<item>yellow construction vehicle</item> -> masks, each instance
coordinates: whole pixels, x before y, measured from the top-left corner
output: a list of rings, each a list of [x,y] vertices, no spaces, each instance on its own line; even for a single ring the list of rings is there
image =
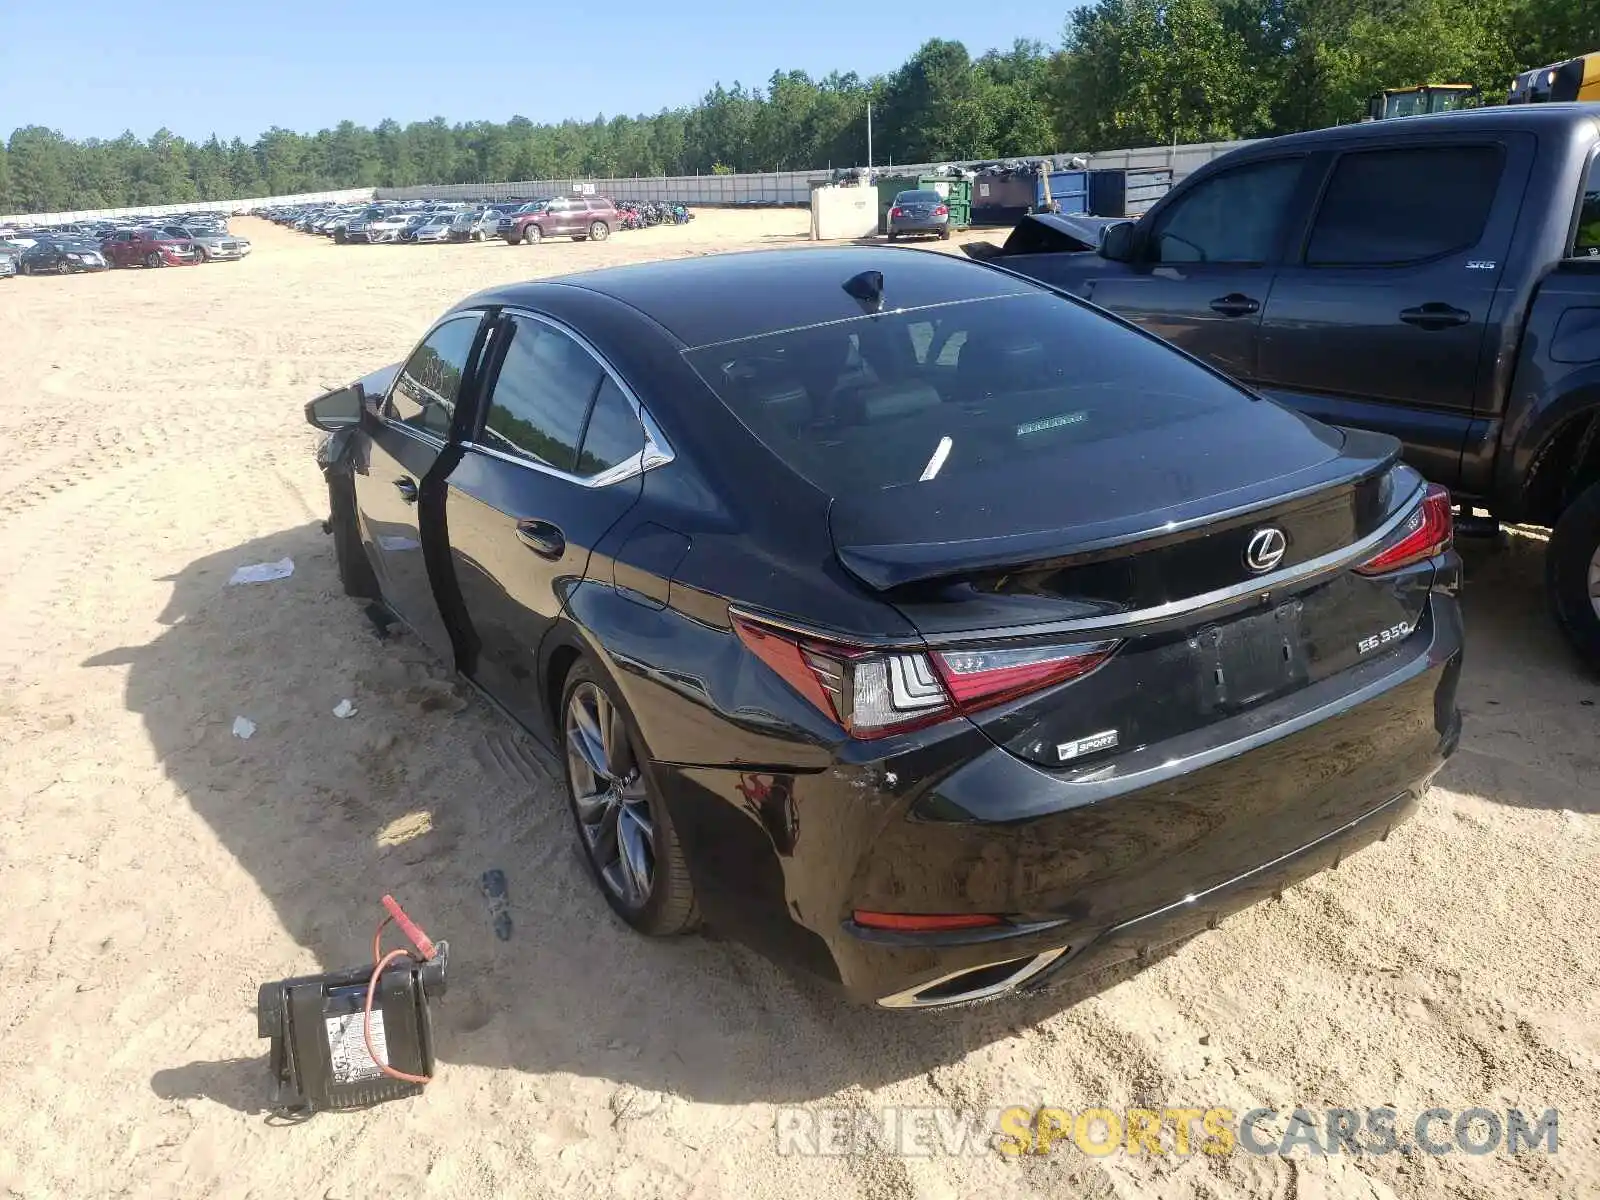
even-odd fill
[[[1542,102],[1600,101],[1600,51],[1595,51],[1563,62],[1552,64],[1522,73],[1515,77],[1510,87],[1507,102],[1512,104]]]
[[[1368,118],[1373,120],[1436,113],[1477,106],[1480,96],[1478,89],[1467,83],[1432,83],[1401,88],[1389,89],[1370,97],[1368,103]]]

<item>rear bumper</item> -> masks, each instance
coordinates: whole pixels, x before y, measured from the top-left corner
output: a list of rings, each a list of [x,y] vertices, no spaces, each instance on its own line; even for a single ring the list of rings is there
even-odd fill
[[[787,963],[838,981],[852,999],[904,1008],[966,1002],[1007,991],[1045,987],[1188,935],[1382,837],[1406,816],[1460,738],[1455,694],[1463,644],[1459,608],[1448,588],[1431,593],[1427,621],[1400,649],[1193,734],[1118,760],[1117,770],[1069,782],[983,739],[962,742],[947,770],[912,757],[801,775],[753,775],[725,770],[656,768],[709,922]],[[1005,924],[943,933],[900,933],[860,927],[850,915],[858,910],[906,914],[995,914]]]
[[[941,234],[949,230],[949,221],[943,218],[909,219],[903,218],[889,221],[888,232],[896,234],[918,233]]]

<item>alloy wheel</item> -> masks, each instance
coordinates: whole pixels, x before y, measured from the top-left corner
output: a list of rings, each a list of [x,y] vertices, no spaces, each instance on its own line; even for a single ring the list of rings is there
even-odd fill
[[[622,714],[601,688],[586,680],[573,689],[568,701],[564,729],[573,801],[586,847],[603,884],[628,909],[642,908],[651,897],[655,872],[654,826],[647,791]]]
[[[71,267],[67,259],[59,259],[57,265],[57,273],[61,275],[66,275],[70,273]]]

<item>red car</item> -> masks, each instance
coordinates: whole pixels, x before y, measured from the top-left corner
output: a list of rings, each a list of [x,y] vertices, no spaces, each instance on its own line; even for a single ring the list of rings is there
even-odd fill
[[[195,265],[203,260],[192,241],[160,230],[140,228],[120,231],[102,241],[102,251],[109,264],[115,267],[142,265],[153,268],[169,265]]]

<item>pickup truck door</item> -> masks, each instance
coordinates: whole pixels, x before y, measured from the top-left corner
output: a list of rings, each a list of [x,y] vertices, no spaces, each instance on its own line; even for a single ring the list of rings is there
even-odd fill
[[[527,728],[538,730],[545,720],[538,665],[541,642],[561,614],[567,594],[591,570],[590,555],[601,538],[640,498],[647,440],[636,401],[587,344],[560,324],[532,313],[509,312],[496,330],[484,410],[474,416],[459,458],[448,471],[444,501],[451,563],[462,608],[464,671]]]
[[[1258,329],[1273,286],[1274,267],[1308,155],[1259,159],[1216,173],[1181,193],[1148,217],[1149,229],[1140,229],[1139,262],[1132,271],[1099,275],[1085,291],[1087,297],[1244,381],[1255,379]]]
[[[453,643],[432,584],[421,527],[424,512],[440,512],[437,478],[429,491],[429,475],[446,451],[457,406],[481,350],[484,312],[455,314],[435,326],[400,369],[378,410],[364,413],[353,478],[362,539],[379,581],[384,602],[434,651],[453,664],[456,659]]]
[[[1328,422],[1391,433],[1404,443],[1406,460],[1433,481],[1456,487],[1465,443],[1494,416],[1495,399],[1479,389],[1489,379],[1495,339],[1485,337],[1489,324],[1513,318],[1497,308],[1497,291],[1519,215],[1535,147],[1529,134],[1499,133],[1452,137],[1430,127],[1427,139],[1355,147],[1332,158],[1319,202],[1298,246],[1279,270],[1262,324],[1257,385],[1271,397]]]

